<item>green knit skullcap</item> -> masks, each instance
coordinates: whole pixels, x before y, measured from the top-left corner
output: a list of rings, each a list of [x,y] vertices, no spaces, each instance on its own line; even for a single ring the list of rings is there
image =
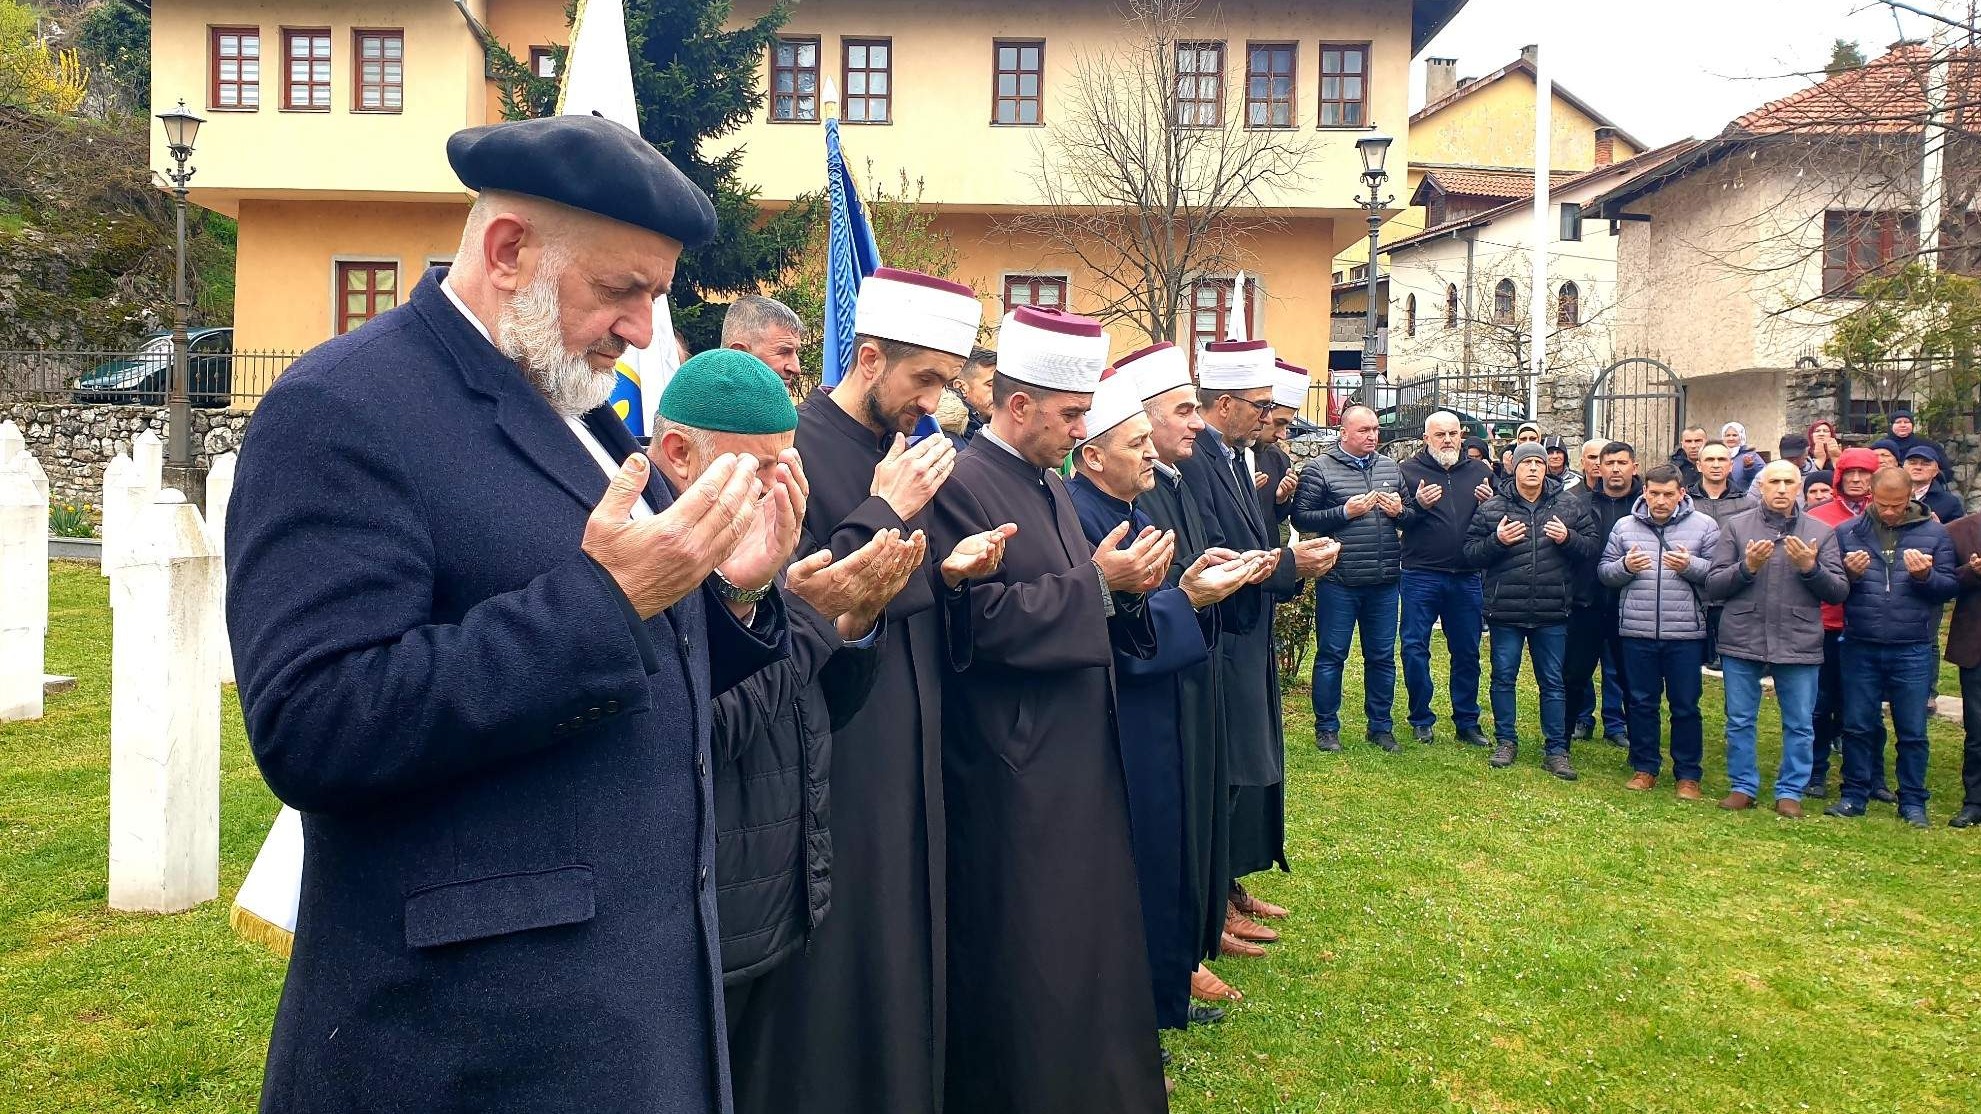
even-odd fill
[[[661,417],[674,424],[708,431],[758,435],[792,432],[797,426],[797,415],[782,379],[761,360],[746,352],[730,349],[715,349],[695,355],[680,366],[663,392],[658,409]]]

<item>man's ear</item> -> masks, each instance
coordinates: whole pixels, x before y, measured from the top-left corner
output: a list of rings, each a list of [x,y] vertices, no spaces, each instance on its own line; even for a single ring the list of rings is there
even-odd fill
[[[521,259],[530,229],[521,216],[511,213],[501,213],[490,220],[483,233],[482,242],[483,264],[491,284],[504,292],[513,294],[524,286]]]
[[[694,478],[694,450],[689,440],[676,429],[669,429],[651,442],[648,449],[649,458],[656,468],[671,479],[673,487],[677,490],[684,490]]]

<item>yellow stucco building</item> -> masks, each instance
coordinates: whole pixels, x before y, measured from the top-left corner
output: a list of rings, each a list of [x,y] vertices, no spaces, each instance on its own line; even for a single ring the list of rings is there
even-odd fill
[[[153,101],[163,107],[182,99],[209,120],[199,137],[192,201],[239,219],[236,350],[301,350],[354,327],[397,302],[430,263],[453,256],[469,197],[445,164],[444,139],[455,130],[500,118],[477,32],[482,26],[520,58],[567,40],[563,0],[356,0],[335,5],[301,0],[156,0],[153,6]],[[1079,66],[1120,45],[1124,32],[1116,7],[1103,3],[961,0],[940,10],[899,0],[811,0],[797,7],[759,69],[767,101],[749,123],[717,146],[743,148],[742,175],[771,207],[823,186],[823,87],[837,86],[849,166],[892,183],[902,171],[919,180],[962,257],[956,277],[980,291],[990,313],[1026,301],[1093,309],[1096,281],[1055,245],[1005,234],[997,219],[1034,203],[1040,140],[1063,118]],[[1463,0],[1337,0],[1317,4],[1240,0],[1193,21],[1177,58],[1195,76],[1177,111],[1214,113],[1313,138],[1298,184],[1265,199],[1287,232],[1255,247],[1241,265],[1263,295],[1251,308],[1254,334],[1270,337],[1292,361],[1325,367],[1332,259],[1362,232],[1354,141],[1372,130],[1403,135],[1410,57],[1463,6]],[[1222,336],[1230,276],[1205,274],[1191,293],[1200,311],[1178,325],[1178,336]],[[745,21],[761,10],[761,0],[744,0],[734,18]],[[1132,328],[1119,327],[1118,349],[1144,342]],[[1391,152],[1392,166],[1413,156],[1402,139]],[[154,143],[153,166],[168,165],[162,143]]]
[[[1521,197],[1531,197],[1539,87],[1533,47],[1526,47],[1516,59],[1480,78],[1458,78],[1456,58],[1427,57],[1422,107],[1408,117],[1406,174],[1400,182],[1394,175],[1384,190],[1405,204],[1381,229],[1380,244],[1397,243],[1438,223],[1494,208]],[[1552,181],[1558,182],[1601,165],[1626,162],[1647,148],[1594,107],[1556,83],[1551,83],[1549,156]],[[1364,235],[1342,249],[1333,262],[1336,323],[1333,349],[1335,366],[1359,367],[1361,326],[1359,319],[1366,305],[1366,221],[1357,228]]]

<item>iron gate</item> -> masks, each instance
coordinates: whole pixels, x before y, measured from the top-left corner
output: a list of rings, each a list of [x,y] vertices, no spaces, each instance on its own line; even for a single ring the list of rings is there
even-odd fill
[[[1603,437],[1630,443],[1638,449],[1640,458],[1656,459],[1678,444],[1685,419],[1685,394],[1683,384],[1665,363],[1648,357],[1627,357],[1609,366],[1596,376],[1584,398],[1584,422],[1591,438]]]

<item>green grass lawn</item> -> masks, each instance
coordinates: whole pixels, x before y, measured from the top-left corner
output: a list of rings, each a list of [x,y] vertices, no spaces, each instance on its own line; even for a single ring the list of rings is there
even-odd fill
[[[1622,753],[1597,744],[1576,749],[1584,780],[1566,785],[1539,772],[1537,742],[1510,771],[1488,771],[1484,753],[1448,741],[1387,756],[1362,743],[1359,672],[1352,659],[1342,755],[1314,753],[1305,691],[1289,692],[1289,842],[1296,875],[1255,879],[1255,890],[1296,910],[1267,959],[1221,961],[1219,971],[1248,995],[1223,1024],[1169,1037],[1178,1111],[1904,1111],[1968,1111],[1981,1104],[1980,834],[1904,829],[1885,805],[1861,821],[1788,821],[1675,802],[1667,779],[1653,795],[1626,794]],[[277,807],[249,761],[231,691],[224,703],[222,900],[177,917],[110,914],[105,903],[109,621],[104,583],[92,569],[64,564],[53,573],[50,669],[80,676],[77,691],[51,699],[45,720],[0,730],[0,1111],[251,1111],[282,963],[231,934],[225,911]],[[1940,824],[1958,802],[1958,733],[1935,724],[1932,813]],[[1708,794],[1725,792],[1717,682],[1707,681]],[[1763,730],[1763,784],[1771,783],[1770,731]]]

